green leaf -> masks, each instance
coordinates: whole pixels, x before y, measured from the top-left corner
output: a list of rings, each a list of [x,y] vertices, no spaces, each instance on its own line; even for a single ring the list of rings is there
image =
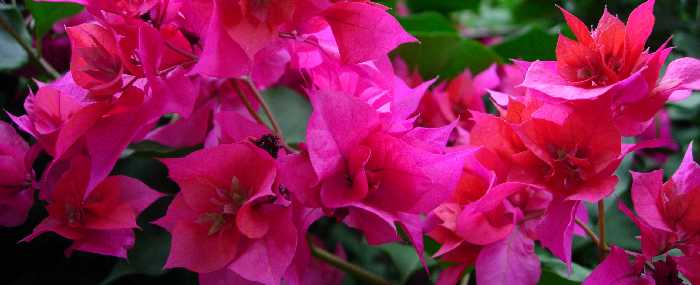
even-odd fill
[[[161,161],[149,156],[134,155],[124,159],[120,159],[115,166],[112,175],[124,175],[138,179],[153,189],[165,193],[176,193],[178,189],[177,184],[168,178],[168,171],[166,166]]]
[[[127,155],[135,154],[140,156],[155,157],[181,157],[186,155],[196,150],[201,148],[201,146],[196,146],[178,149],[163,145],[157,142],[145,140],[133,144],[129,146],[129,149],[124,153]]]
[[[107,285],[116,281],[125,276],[136,274],[142,274],[152,276],[157,276],[164,273],[163,266],[168,257],[170,246],[170,235],[164,230],[152,225],[146,225],[143,231],[136,231],[136,239],[135,246],[128,251],[128,261],[121,260],[116,263],[112,271],[101,283],[101,285]]]
[[[417,68],[424,78],[432,78],[436,76],[447,78],[457,75],[467,68],[474,73],[478,73],[494,63],[501,62],[500,57],[492,50],[477,41],[465,39],[453,35],[433,34],[435,35],[417,36],[421,43],[412,43],[403,45],[393,52],[408,63],[410,68]]]
[[[673,37],[673,42],[677,49],[684,52],[689,56],[700,57],[700,39],[688,33],[682,32],[677,32]]]
[[[118,261],[113,268],[111,273],[100,283],[104,285],[110,284],[125,276],[136,274],[152,276],[159,276],[167,272],[163,267],[168,257],[170,249],[171,237],[169,233],[164,229],[158,226],[151,224],[150,222],[165,215],[168,206],[172,200],[172,196],[159,199],[147,208],[138,218],[138,224],[141,230],[135,230],[135,246],[128,251],[128,259]]]
[[[418,270],[422,267],[416,252],[413,247],[407,245],[396,243],[391,243],[379,246],[390,258],[398,271],[400,277],[399,284],[404,284],[414,271]]]
[[[293,90],[288,88],[278,87],[280,88],[273,88],[263,91],[263,97],[268,103],[272,112],[278,121],[281,129],[288,144],[295,144],[303,141],[305,138],[307,123],[311,113],[311,106],[308,100]],[[259,115],[266,120],[268,118],[262,113]]]
[[[543,279],[545,279],[545,273],[550,273],[556,276],[549,276],[548,279],[559,279],[565,281],[572,282],[573,285],[581,282],[591,273],[591,270],[576,263],[572,263],[572,270],[570,274],[565,264],[557,258],[544,251],[538,251],[538,255],[542,264]],[[564,282],[562,283],[547,283],[550,284],[563,284],[568,282]],[[541,283],[542,284],[548,284],[546,283]]]
[[[479,5],[479,1],[467,0],[437,0],[439,1],[431,0],[407,0],[406,3],[408,7],[412,12],[416,13],[424,11],[436,11],[444,14],[448,14],[452,12],[469,9],[470,10],[474,10],[478,9]]]
[[[512,22],[512,18],[511,11],[502,7],[496,6],[486,2],[481,2],[478,11],[465,10],[454,14],[454,17],[461,27],[467,27],[459,32],[469,38],[480,38],[489,37],[512,33],[514,26]]]
[[[502,58],[515,59],[521,59],[530,61],[539,60],[555,60],[555,49],[557,41],[557,36],[547,32],[540,27],[536,26],[532,26],[516,34],[506,38],[500,43],[492,47],[494,51],[498,53]]]
[[[57,21],[79,13],[83,10],[83,6],[73,3],[47,2],[36,2],[33,0],[28,0],[26,3],[26,7],[31,13],[35,21],[35,25],[34,34],[36,38],[40,39],[49,31]]]
[[[457,35],[456,31],[449,20],[442,15],[431,10],[430,12],[425,12],[404,17],[397,18],[405,30],[415,36],[424,36],[434,34],[448,34]]]
[[[26,64],[28,60],[28,56],[26,52],[10,33],[8,33],[4,28],[0,30],[0,70],[10,70],[18,68]],[[3,22],[10,25],[10,26],[14,31],[25,43],[31,43],[31,38],[23,22],[23,19],[20,13],[16,7],[11,5],[0,4],[0,16]]]

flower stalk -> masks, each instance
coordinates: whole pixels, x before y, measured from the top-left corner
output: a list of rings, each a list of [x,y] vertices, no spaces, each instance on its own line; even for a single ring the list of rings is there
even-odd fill
[[[352,275],[367,284],[376,285],[392,285],[392,283],[375,274],[360,267],[354,264],[350,263],[335,255],[315,245],[309,240],[308,242],[313,256],[320,260],[341,270]]]
[[[605,221],[605,207],[604,200],[600,200],[597,205],[598,211],[599,240],[598,246],[600,253],[601,261],[605,258],[609,249],[606,242]]]

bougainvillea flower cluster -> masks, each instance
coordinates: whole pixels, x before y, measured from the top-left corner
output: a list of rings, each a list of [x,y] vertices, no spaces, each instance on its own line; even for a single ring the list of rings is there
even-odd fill
[[[70,71],[53,82],[43,83],[24,100],[25,114],[10,115],[15,125],[36,142],[30,147],[9,124],[0,122],[0,226],[22,225],[36,193],[49,214],[24,241],[51,231],[73,242],[65,252],[80,251],[125,258],[134,244],[139,214],[163,195],[135,178],[111,174],[119,158],[128,154],[129,145],[148,140],[173,148],[201,148],[184,156],[161,160],[178,189],[164,216],[152,222],[168,231],[173,238],[165,268],[184,268],[199,274],[200,284],[327,284],[340,282],[341,275],[311,257],[314,238],[306,234],[313,223],[325,216],[360,231],[371,246],[404,240],[412,244],[424,266],[424,235],[441,245],[433,257],[450,265],[440,272],[438,284],[454,284],[473,266],[478,284],[536,285],[541,275],[540,259],[534,249],[539,244],[571,268],[573,235],[587,236],[582,225],[588,223],[587,203],[597,203],[610,196],[619,180],[614,173],[627,153],[651,146],[675,149],[663,107],[668,100],[681,100],[700,88],[700,59],[676,58],[660,73],[671,50],[666,44],[651,52],[645,44],[654,26],[654,0],[645,1],[632,12],[625,24],[606,10],[594,30],[562,7],[563,17],[576,38],[560,35],[556,47],[556,60],[495,64],[480,73],[464,72],[452,79],[424,79],[412,72],[400,58],[390,59],[389,53],[401,44],[418,41],[382,5],[368,1],[290,0],[107,1],[75,0],[88,11],[64,28],[71,44]],[[694,162],[690,145],[679,170],[664,184],[662,170],[633,174],[632,194],[635,213],[620,205],[641,231],[641,254],[611,246],[606,259],[593,272],[585,284],[648,284],[677,271],[696,284],[700,281],[700,167]],[[288,143],[270,114],[268,125],[256,110],[270,111],[260,91],[282,85],[301,91],[312,107],[304,142]],[[52,158],[40,176],[35,175],[32,164],[40,152]],[[673,249],[680,249],[683,255],[656,259]],[[629,135],[638,137],[635,144],[622,143]]]

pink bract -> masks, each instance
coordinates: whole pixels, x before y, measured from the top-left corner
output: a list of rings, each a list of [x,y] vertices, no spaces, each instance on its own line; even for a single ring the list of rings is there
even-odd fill
[[[144,209],[161,196],[140,181],[124,176],[111,176],[104,179],[93,189],[88,189],[90,176],[90,163],[87,157],[78,156],[70,162],[70,167],[58,181],[47,205],[49,216],[40,223],[24,241],[29,241],[46,232],[54,232],[74,242],[66,251],[67,255],[74,250],[89,252],[126,258],[126,251],[134,245],[133,229],[138,227],[136,223],[136,218]]]

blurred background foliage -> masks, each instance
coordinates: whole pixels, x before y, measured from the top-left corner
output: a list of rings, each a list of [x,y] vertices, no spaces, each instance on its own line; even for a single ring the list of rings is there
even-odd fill
[[[642,1],[584,0],[562,1],[532,0],[405,0],[401,1],[379,1],[390,7],[406,30],[418,38],[422,43],[403,45],[391,54],[401,57],[425,79],[436,77],[445,80],[467,69],[477,73],[494,63],[507,63],[512,59],[537,60],[552,60],[558,33],[570,34],[556,6],[561,6],[571,11],[589,25],[594,25],[605,7],[623,19]],[[163,198],[153,205],[140,217],[136,245],[129,253],[129,261],[78,252],[68,259],[62,254],[69,241],[52,234],[43,235],[30,243],[16,243],[33,229],[46,214],[40,202],[36,204],[28,221],[21,228],[10,229],[0,228],[0,251],[6,262],[2,268],[3,284],[196,284],[196,275],[184,270],[162,270],[169,248],[170,238],[166,231],[147,223],[163,215],[172,196]],[[0,15],[13,31],[0,30],[0,109],[15,114],[22,114],[22,103],[30,88],[36,88],[34,81],[49,79],[38,66],[35,58],[27,54],[16,41],[16,37],[34,47],[37,55],[42,55],[62,73],[68,70],[69,46],[57,44],[65,36],[50,29],[57,21],[80,12],[82,8],[72,4],[13,1],[0,6]],[[312,225],[311,232],[322,240],[327,248],[342,246],[348,260],[400,284],[430,284],[445,265],[429,258],[430,276],[422,269],[413,249],[406,242],[370,248],[360,234],[328,218]],[[653,51],[672,36],[673,57],[684,56],[700,57],[700,4],[698,0],[671,0],[656,2],[656,26],[648,45]],[[623,162],[617,173],[621,178],[614,195],[606,200],[607,211],[608,242],[632,249],[638,249],[637,230],[617,209],[617,202],[629,203],[629,170],[644,171],[660,167],[651,160],[630,155]],[[139,144],[131,147],[129,156],[119,162],[114,172],[138,178],[158,191],[173,194],[178,187],[166,177],[167,170],[155,157],[181,155],[192,150],[172,150],[157,145]],[[543,266],[542,284],[579,284],[599,260],[595,248],[588,240],[576,238],[574,246],[574,271],[568,275],[565,265],[538,247]],[[664,165],[667,175],[673,173],[686,146],[700,134],[700,94],[695,94],[686,100],[666,106],[673,125],[673,135],[681,149],[670,157]],[[289,96],[291,89],[275,88],[265,94],[280,99],[280,109],[286,119],[285,133],[303,138],[305,122],[310,111],[308,104],[298,101],[299,96]],[[439,245],[426,238],[427,255],[434,253]],[[35,166],[39,172],[48,159],[43,157]],[[360,284],[347,275],[343,284]],[[591,207],[591,222],[596,224],[598,219]],[[475,278],[464,278],[465,284],[473,284]],[[6,112],[0,112],[0,119],[7,120]]]

